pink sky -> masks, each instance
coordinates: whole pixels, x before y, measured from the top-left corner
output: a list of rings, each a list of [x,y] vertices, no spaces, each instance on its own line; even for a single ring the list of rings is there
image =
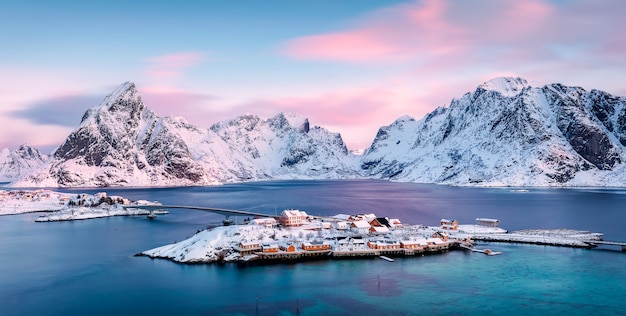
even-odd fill
[[[85,96],[102,98],[116,85],[126,80],[135,81],[147,105],[161,115],[183,116],[192,123],[206,128],[220,120],[248,113],[269,117],[283,111],[298,113],[309,118],[312,123],[340,133],[350,148],[362,148],[370,144],[378,129],[406,113],[418,119],[438,106],[443,106],[485,81],[498,76],[521,76],[538,85],[557,82],[626,96],[623,75],[626,71],[626,37],[621,35],[626,2],[606,0],[592,1],[549,1],[543,0],[509,1],[488,0],[466,1],[419,1],[395,2],[358,13],[301,30],[296,25],[288,24],[269,30],[270,23],[242,25],[243,36],[237,37],[195,35],[186,41],[162,36],[160,40],[173,42],[167,48],[133,54],[133,49],[119,52],[120,61],[114,65],[103,64],[91,69],[51,64],[44,67],[24,63],[0,64],[0,90],[2,94],[0,147],[15,147],[24,142],[51,148],[62,141],[75,126],[34,123],[24,109],[35,104],[57,106],[60,96],[85,100]],[[83,111],[98,104],[85,104],[83,108],[76,107],[76,126]]]

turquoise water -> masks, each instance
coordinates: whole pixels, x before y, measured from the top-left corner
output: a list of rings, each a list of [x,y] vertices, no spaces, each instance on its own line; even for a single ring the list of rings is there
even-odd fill
[[[392,263],[378,259],[317,261],[305,263],[242,267],[236,264],[216,265],[181,265],[166,261],[132,256],[137,252],[182,239],[207,226],[218,224],[222,217],[207,213],[179,210],[151,221],[143,217],[121,217],[61,223],[35,223],[36,214],[0,217],[0,303],[2,315],[167,314],[196,315],[307,315],[332,314],[359,315],[442,315],[535,315],[539,314],[598,315],[626,315],[626,254],[610,248],[591,250],[516,244],[486,243],[477,246],[504,252],[499,257],[453,250],[444,254],[410,258],[398,258]],[[157,199],[163,202],[273,211],[275,207],[299,207],[313,213],[317,209],[320,214],[333,214],[340,210],[356,212],[370,210],[382,215],[398,217],[409,223],[435,224],[440,217],[455,217],[464,222],[480,216],[501,218],[504,228],[568,227],[581,229],[599,227],[613,239],[626,240],[621,225],[626,222],[623,210],[624,192],[620,190],[537,190],[522,194],[499,189],[468,189],[423,185],[397,184],[375,181],[300,181],[296,182],[258,183],[210,188],[149,189],[120,190],[116,193],[135,198]]]

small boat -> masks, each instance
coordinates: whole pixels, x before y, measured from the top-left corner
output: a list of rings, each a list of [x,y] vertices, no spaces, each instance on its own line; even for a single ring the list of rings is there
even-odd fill
[[[157,214],[155,212],[152,212],[148,215],[147,216],[148,219],[153,219],[157,217]]]
[[[501,254],[501,252],[495,252],[489,249],[485,249],[484,251],[483,249],[483,253],[485,253],[485,254],[490,256],[497,255]]]
[[[224,219],[223,222],[223,226],[229,226],[233,224],[233,220],[231,219]]]
[[[380,256],[381,259],[391,262],[394,262],[394,259],[384,256]]]

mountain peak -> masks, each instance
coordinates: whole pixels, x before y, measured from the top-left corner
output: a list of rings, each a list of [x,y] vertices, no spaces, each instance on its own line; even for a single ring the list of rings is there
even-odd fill
[[[270,124],[276,128],[283,129],[288,127],[293,128],[305,133],[309,132],[309,122],[307,118],[298,114],[292,113],[281,112],[269,120]]]
[[[136,103],[137,102],[141,102],[141,98],[133,82],[127,81],[120,85],[104,98],[100,105],[102,107],[108,107],[115,104],[130,102]]]
[[[530,85],[527,80],[519,77],[497,77],[485,82],[478,87],[489,91],[495,91],[499,92],[504,96],[514,96],[518,94],[525,88],[530,87]]]

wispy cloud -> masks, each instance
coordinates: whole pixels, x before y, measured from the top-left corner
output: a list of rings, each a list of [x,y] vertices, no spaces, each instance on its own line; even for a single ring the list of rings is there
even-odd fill
[[[99,104],[102,100],[102,96],[88,95],[67,95],[38,101],[23,108],[9,113],[14,117],[26,119],[36,124],[55,125],[69,127],[75,127],[79,124],[84,112],[88,109]]]
[[[195,66],[206,60],[206,53],[200,52],[182,52],[173,54],[147,58],[149,65],[145,72],[147,76],[152,77],[170,79],[175,79],[180,78],[187,69]]]
[[[381,63],[413,61],[432,69],[444,70],[488,64],[512,68],[523,63],[543,66],[549,63],[568,63],[575,61],[602,58],[614,62],[617,57],[623,55],[626,39],[615,28],[621,24],[626,7],[626,1],[606,0],[599,2],[577,0],[560,2],[558,6],[550,2],[541,0],[515,1],[481,0],[474,1],[426,0],[397,5],[377,11],[359,21],[354,27],[336,32],[306,36],[294,39],[285,44],[283,52],[292,58],[304,60],[325,60],[355,63]]]
[[[207,127],[212,123],[217,121],[213,119],[214,113],[214,103],[217,98],[211,95],[181,90],[169,87],[137,87],[145,104],[147,105],[158,114],[165,116],[169,115],[178,116],[182,116],[190,122],[203,127]]]

